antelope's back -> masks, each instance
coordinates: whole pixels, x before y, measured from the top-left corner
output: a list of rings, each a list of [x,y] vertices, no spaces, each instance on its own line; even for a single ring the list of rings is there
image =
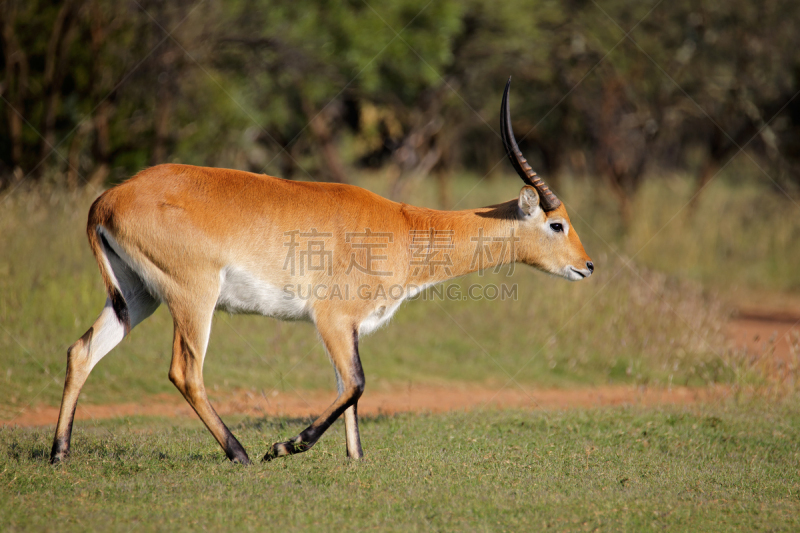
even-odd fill
[[[179,276],[184,271],[218,271],[231,265],[243,268],[261,280],[279,286],[291,282],[315,281],[296,278],[299,272],[291,272],[284,268],[288,242],[292,232],[318,232],[325,235],[327,249],[342,252],[349,248],[347,232],[356,228],[401,235],[407,233],[401,205],[358,187],[340,184],[290,181],[241,171],[169,164],[148,168],[127,181],[105,192],[96,202],[90,214],[89,226],[102,226],[131,257],[145,261],[170,275]],[[397,242],[398,251],[404,243]]]

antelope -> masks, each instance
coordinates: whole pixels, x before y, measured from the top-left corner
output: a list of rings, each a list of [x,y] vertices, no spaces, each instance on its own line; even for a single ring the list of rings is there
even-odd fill
[[[440,211],[394,202],[358,187],[339,183],[297,182],[242,171],[169,164],[152,167],[101,194],[89,209],[87,235],[107,292],[105,307],[89,330],[68,349],[65,385],[50,460],[58,464],[68,456],[75,411],[80,391],[93,367],[134,328],[165,302],[174,320],[174,333],[169,378],[213,435],[231,461],[249,465],[249,456],[209,403],[202,370],[215,309],[313,323],[334,367],[338,391],[336,399],[312,424],[290,440],[273,444],[262,459],[268,460],[309,450],[337,418],[344,414],[346,455],[356,460],[363,456],[358,425],[357,404],[366,387],[358,347],[359,338],[387,323],[403,301],[429,286],[476,271],[517,261],[574,282],[592,275],[594,267],[571,223],[565,207],[524,159],[512,131],[508,98],[510,77],[501,100],[501,140],[513,167],[525,183],[516,199],[494,206],[459,211]]]

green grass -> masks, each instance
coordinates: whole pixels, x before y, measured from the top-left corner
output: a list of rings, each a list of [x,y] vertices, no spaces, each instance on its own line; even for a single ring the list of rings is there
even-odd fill
[[[415,301],[406,303],[389,326],[362,341],[361,351],[368,384],[475,382],[495,387],[513,379],[522,384],[564,387],[603,383],[697,384],[730,380],[721,333],[726,311],[699,284],[660,274],[628,262],[590,242],[594,235],[577,217],[575,223],[597,265],[596,274],[587,281],[572,284],[518,264],[512,273],[473,275],[454,282],[465,288],[473,283],[517,285],[516,301]],[[0,419],[11,418],[28,404],[59,404],[67,349],[93,322],[106,297],[85,237],[85,219],[92,197],[55,192],[51,194],[18,192],[5,201],[6,209],[0,212],[0,376]],[[217,313],[204,370],[210,391],[238,387],[258,390],[334,388],[333,371],[311,325]],[[138,401],[142,395],[175,391],[168,378],[172,329],[169,313],[162,307],[95,368],[87,383],[81,401],[91,403]],[[502,188],[487,180],[467,195],[477,181],[463,179],[453,183],[457,193],[466,195],[465,204],[481,206],[518,193],[516,180],[503,180]],[[418,201],[425,204],[427,187],[420,187]]]
[[[779,405],[760,402],[667,408],[612,408],[561,412],[485,411],[439,415],[403,415],[365,419],[361,427],[367,456],[361,464],[344,460],[343,427],[338,422],[310,453],[245,467],[229,464],[199,421],[163,421],[140,418],[77,424],[70,461],[56,468],[47,464],[51,430],[0,428],[0,531],[166,530],[303,530],[456,531],[617,530],[720,531],[741,530],[796,531],[800,525],[800,411],[796,402]],[[260,458],[272,441],[295,434],[306,420],[242,420],[233,429],[253,458]]]
[[[361,350],[368,383],[441,383],[471,381],[495,387],[512,379],[527,385],[568,387],[603,383],[698,384],[739,379],[721,334],[728,312],[715,293],[727,296],[739,286],[792,292],[800,286],[800,219],[797,205],[780,194],[725,178],[713,181],[694,208],[682,209],[692,194],[692,182],[675,175],[647,182],[635,202],[632,226],[624,230],[613,199],[601,186],[564,176],[558,184],[576,227],[598,269],[590,280],[571,284],[518,265],[513,273],[474,275],[457,281],[463,288],[473,283],[515,285],[517,301],[418,301],[406,303],[389,326],[362,341]],[[3,200],[0,222],[0,419],[12,417],[27,405],[59,403],[67,348],[91,325],[105,299],[98,272],[85,239],[85,219],[92,197],[79,194],[17,191]],[[217,313],[205,366],[208,389],[312,389],[333,387],[332,370],[311,326],[279,322],[259,317],[230,316]],[[82,402],[136,401],[143,394],[175,392],[167,378],[172,330],[169,314],[162,307],[98,365],[83,391]],[[491,204],[517,195],[520,183],[509,175],[480,180],[464,177],[452,180],[450,198],[460,208]],[[422,181],[407,200],[422,205],[436,205],[436,182]],[[389,184],[377,174],[360,178],[360,184],[384,194]]]
[[[691,181],[673,176],[647,182],[634,203],[634,222],[624,231],[613,199],[602,187],[564,176],[558,185],[575,225],[597,267],[596,275],[584,282],[572,284],[518,265],[513,273],[473,275],[455,282],[465,287],[473,283],[517,285],[517,301],[414,301],[403,306],[389,326],[362,341],[362,355],[368,383],[440,383],[469,381],[494,386],[513,378],[521,384],[564,387],[603,383],[700,384],[737,379],[721,333],[728,312],[714,293],[728,294],[738,286],[791,292],[800,286],[800,220],[794,202],[759,187],[718,179],[709,186],[694,209],[681,210],[692,193]],[[85,219],[92,197],[78,194],[17,191],[2,201],[0,226],[0,418],[11,418],[28,404],[60,402],[67,348],[92,324],[105,298],[97,269],[86,242]],[[205,368],[209,389],[249,388],[258,390],[332,388],[332,370],[311,326],[260,318],[218,314],[216,318]],[[172,330],[169,314],[162,308],[98,365],[84,390],[83,402],[135,401],[143,394],[174,392],[167,378]],[[450,198],[461,208],[489,204],[516,196],[520,183],[508,175],[480,181],[466,177],[452,180]],[[422,205],[436,205],[436,184],[424,180],[407,200]],[[385,194],[388,184],[379,176],[363,176],[362,185]]]
[[[800,407],[794,394],[780,403],[761,401],[688,407],[591,409],[562,412],[489,411],[366,418],[361,425],[367,460],[358,464],[345,460],[341,421],[310,453],[247,468],[230,465],[199,421],[134,418],[76,423],[72,459],[57,469],[47,465],[53,429],[0,428],[0,530],[198,530],[264,529],[491,530],[797,530],[800,522]],[[800,219],[792,202],[760,189],[717,179],[692,212],[680,211],[692,192],[689,181],[675,177],[648,183],[635,201],[632,227],[624,229],[609,195],[599,187],[565,177],[558,185],[573,221],[597,267],[596,276],[574,285],[519,266],[514,273],[467,277],[455,283],[518,284],[517,301],[413,301],[403,307],[389,326],[360,342],[368,390],[381,384],[471,382],[500,387],[512,378],[525,385],[569,387],[605,383],[670,384],[738,383],[747,378],[726,348],[722,333],[727,311],[715,293],[743,284],[754,290],[797,291],[800,286]],[[0,208],[0,419],[11,419],[31,404],[59,404],[67,348],[93,321],[106,298],[83,231],[90,198],[80,195],[15,192]],[[216,317],[204,371],[210,393],[233,389],[334,389],[331,368],[311,326],[219,313]],[[170,316],[162,307],[96,367],[80,398],[83,403],[138,401],[149,393],[177,393],[167,379],[172,331]],[[227,420],[255,460],[275,441],[295,435],[308,420]],[[516,196],[520,183],[506,177],[486,180],[454,179],[450,196],[461,208],[489,204]],[[408,201],[435,206],[436,186],[423,181]],[[363,184],[384,193],[386,184],[371,176]]]

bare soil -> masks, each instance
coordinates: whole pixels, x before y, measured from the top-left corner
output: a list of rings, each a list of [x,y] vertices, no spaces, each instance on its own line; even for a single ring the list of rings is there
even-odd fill
[[[748,312],[739,312],[736,318],[731,320],[728,325],[728,335],[736,348],[745,349],[754,354],[770,353],[777,361],[787,362],[800,356],[797,352],[800,341],[800,316],[787,313],[770,313],[750,311]]]
[[[624,405],[686,404],[713,399],[725,393],[724,389],[695,389],[683,387],[664,389],[620,385],[573,389],[522,390],[518,388],[499,389],[471,386],[417,386],[384,390],[369,390],[359,402],[359,414],[363,416],[409,412],[437,412],[476,409],[487,407],[537,409],[561,409],[598,406]],[[323,412],[335,397],[335,391],[304,391],[264,393],[244,390],[238,390],[210,399],[221,416],[236,414],[259,416],[313,417]],[[139,403],[96,405],[79,404],[76,413],[77,420],[98,419],[125,416],[155,416],[178,417],[196,416],[188,405],[177,392],[171,395],[165,394],[155,395]],[[54,424],[58,416],[58,407],[40,405],[23,412],[12,420],[0,420],[0,425],[41,426]]]
[[[359,403],[359,414],[364,415],[391,414],[401,412],[437,412],[485,408],[561,409],[623,405],[687,404],[712,401],[730,393],[725,387],[694,388],[678,387],[667,389],[623,385],[562,389],[521,389],[513,385],[502,389],[469,385],[427,386],[388,387],[381,390],[369,389]],[[797,346],[800,336],[800,316],[791,313],[752,311],[739,313],[729,324],[727,333],[735,347],[757,353],[768,353],[777,360],[785,361],[798,359]],[[312,417],[322,412],[334,398],[334,391],[295,391],[291,392],[235,390],[227,393],[213,395],[212,402],[221,416],[230,415]],[[96,405],[79,404],[76,414],[78,420],[136,416],[196,417],[186,402],[176,393],[151,396],[138,403]],[[53,425],[58,417],[58,406],[39,405],[25,410],[11,420],[0,420],[0,425],[29,426]]]

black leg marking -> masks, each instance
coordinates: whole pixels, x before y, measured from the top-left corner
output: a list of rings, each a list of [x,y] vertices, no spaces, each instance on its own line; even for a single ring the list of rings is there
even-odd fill
[[[245,465],[250,465],[251,463],[247,454],[243,447],[235,437],[229,432],[226,439],[225,452],[228,459],[235,463],[239,463]]]
[[[130,330],[130,320],[128,307],[122,294],[115,287],[109,296],[111,300],[112,306],[116,316],[125,329],[126,335]],[[106,254],[112,254],[117,257],[114,251],[103,234],[98,232]]]
[[[69,414],[66,425],[62,430],[57,424],[56,433],[51,451],[50,460],[51,464],[55,464],[65,460],[69,453],[70,443],[77,403],[77,398]],[[79,340],[80,345],[74,344],[67,350],[67,367],[66,371],[64,395],[62,398],[62,407],[67,397],[68,392],[67,388],[71,383],[75,369],[73,365],[77,364],[74,359],[81,356],[81,350],[85,350],[90,345],[94,335],[94,326],[91,326]],[[59,421],[61,417],[61,413],[59,413]]]
[[[304,452],[310,449],[313,445],[308,442],[303,440],[298,436],[291,440],[285,442],[275,443],[265,455],[262,461],[270,461],[276,458],[295,454]]]
[[[358,343],[358,332],[357,328],[354,328],[353,333],[353,343],[354,349],[353,358],[354,362],[353,367],[354,374],[353,378],[356,384],[358,391],[358,396],[356,397],[356,401],[358,400],[363,392],[365,385],[365,379],[363,370],[360,359]]]
[[[358,351],[358,330],[353,328],[353,363],[351,371],[348,375],[350,379],[348,389],[342,393],[345,397],[344,401],[324,420],[318,419],[301,433],[288,441],[275,443],[265,455],[262,461],[270,461],[275,458],[304,452],[310,449],[319,439],[335,420],[339,418],[349,407],[355,404],[363,393],[365,382],[364,375]]]
[[[75,412],[77,407],[77,402],[72,410],[68,424],[64,432],[61,436],[56,436],[51,450],[50,463],[54,465],[63,461],[68,457],[69,453],[70,443],[73,426]]]
[[[324,428],[321,432],[318,428],[311,426],[302,432],[297,436],[287,441],[273,444],[271,448],[264,456],[263,461],[270,461],[276,458],[304,452],[309,450],[324,433]]]

